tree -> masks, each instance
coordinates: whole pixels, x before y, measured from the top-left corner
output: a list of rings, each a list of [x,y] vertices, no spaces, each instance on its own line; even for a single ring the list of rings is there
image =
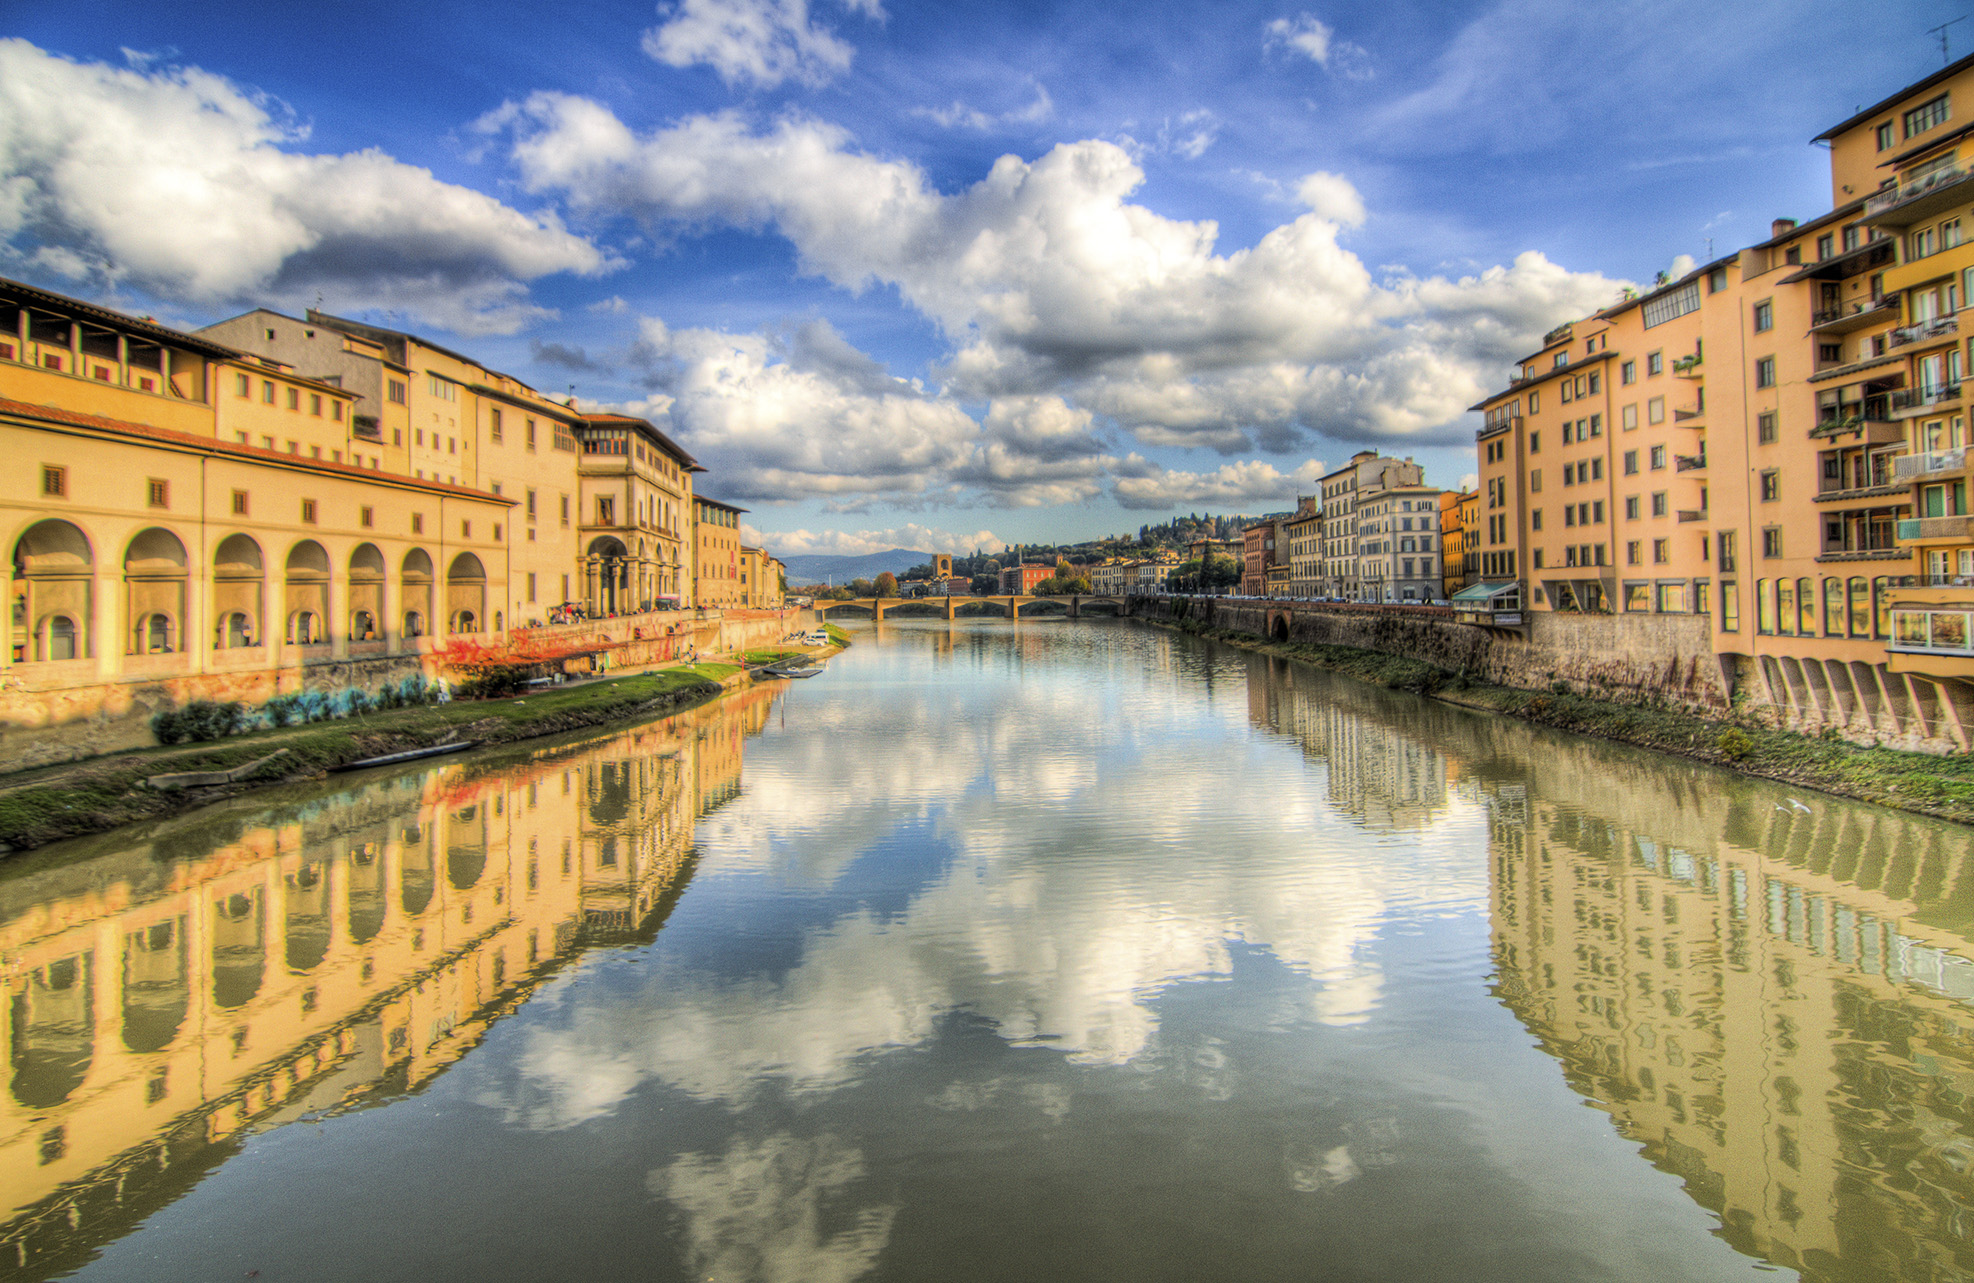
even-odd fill
[[[863,578],[855,578],[849,586],[853,597],[870,597],[875,595],[874,589],[875,587],[871,580]]]
[[[1065,557],[1059,557],[1056,563],[1055,572],[1055,578],[1066,580],[1074,577],[1075,571],[1071,562]]]
[[[991,595],[997,592],[999,587],[999,575],[992,573],[983,573],[973,577],[969,588],[973,594],[978,596]]]
[[[878,598],[889,598],[898,596],[898,579],[890,572],[886,571],[881,573],[874,582],[872,595]]]
[[[1237,585],[1241,578],[1242,568],[1238,559],[1222,554],[1210,554],[1205,560],[1203,571],[1204,586],[1210,589],[1225,589]]]

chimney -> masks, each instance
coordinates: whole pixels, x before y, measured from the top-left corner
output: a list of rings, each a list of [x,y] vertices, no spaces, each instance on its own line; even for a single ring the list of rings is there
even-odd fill
[[[1798,225],[1797,220],[1790,218],[1778,218],[1772,221],[1771,232],[1771,239],[1778,239],[1795,230]]]

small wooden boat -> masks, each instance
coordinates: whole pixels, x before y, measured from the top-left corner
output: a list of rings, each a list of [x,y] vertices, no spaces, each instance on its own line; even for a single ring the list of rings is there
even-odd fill
[[[756,671],[771,677],[797,679],[813,677],[820,674],[825,666],[808,656],[800,656],[773,664],[766,665]]]
[[[390,765],[465,750],[476,746],[477,741],[456,741],[357,760],[330,767],[328,771],[337,773]]]

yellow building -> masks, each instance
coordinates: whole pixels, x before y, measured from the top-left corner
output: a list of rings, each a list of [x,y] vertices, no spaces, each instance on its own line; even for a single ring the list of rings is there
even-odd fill
[[[693,606],[693,536],[697,533],[691,475],[704,469],[647,420],[615,414],[585,414],[574,428],[580,449],[580,518],[578,526],[584,572],[584,599],[593,617]]]
[[[1324,574],[1323,533],[1323,519],[1318,496],[1298,496],[1298,505],[1293,515],[1284,522],[1284,536],[1289,546],[1288,571],[1285,596],[1307,599],[1322,595]]]
[[[783,564],[760,548],[742,545],[739,550],[739,606],[746,608],[780,608],[785,591]]]
[[[1974,218],[1974,189],[1955,159],[1964,137],[1946,124],[1954,94],[1974,97],[1974,59],[1965,59],[1828,130],[1835,208],[1808,222],[1777,218],[1768,239],[1558,330],[1519,364],[1508,388],[1481,403],[1482,579],[1524,584],[1531,610],[1695,617],[1736,686],[1747,686],[1788,725],[1937,748],[1974,744],[1974,532],[1969,528],[1967,427],[1961,380],[1967,357],[1956,328],[1974,262],[1960,225]]]
[[[700,496],[693,501],[696,515],[694,549],[695,591],[697,605],[720,609],[741,605],[740,518],[745,509]]]
[[[583,416],[508,375],[419,336],[310,310],[302,320],[260,309],[199,330],[200,334],[318,380],[348,389],[358,397],[351,450],[372,465],[418,479],[439,480],[515,500],[518,511],[504,529],[511,569],[502,615],[516,626],[547,621],[551,608],[583,598],[578,445],[574,429]]]

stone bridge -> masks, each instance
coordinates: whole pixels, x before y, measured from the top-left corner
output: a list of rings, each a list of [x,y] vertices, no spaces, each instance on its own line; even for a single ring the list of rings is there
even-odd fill
[[[816,610],[825,618],[830,610],[852,608],[868,611],[877,621],[901,607],[931,607],[948,620],[955,619],[959,607],[971,604],[998,608],[1007,618],[1019,618],[1023,612],[1038,604],[1053,603],[1065,606],[1068,618],[1080,618],[1083,607],[1089,605],[1108,605],[1121,615],[1129,612],[1126,597],[1100,594],[1053,596],[1040,596],[1016,594],[909,598],[859,598],[816,603]]]

